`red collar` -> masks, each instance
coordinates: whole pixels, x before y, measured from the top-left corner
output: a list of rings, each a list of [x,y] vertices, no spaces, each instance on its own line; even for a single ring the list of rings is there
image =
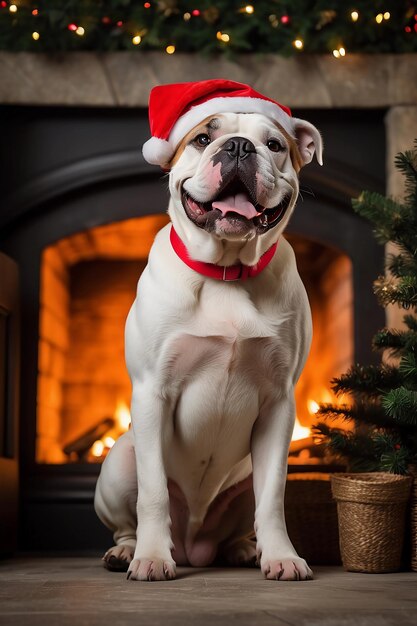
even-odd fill
[[[191,259],[185,246],[173,226],[171,226],[170,237],[171,245],[178,256],[188,267],[201,274],[208,277],[227,282],[241,280],[246,280],[247,278],[256,276],[262,272],[268,265],[272,259],[276,250],[278,242],[274,243],[260,258],[257,264],[253,266],[244,265],[240,263],[232,266],[222,266],[211,263],[208,263]]]

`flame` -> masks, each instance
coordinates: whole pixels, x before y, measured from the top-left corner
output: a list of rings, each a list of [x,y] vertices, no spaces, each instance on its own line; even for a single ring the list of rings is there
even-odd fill
[[[123,400],[119,400],[117,404],[116,409],[114,415],[119,427],[122,432],[126,432],[128,430],[131,423],[131,418],[129,409],[127,405]]]
[[[91,451],[92,455],[98,458],[102,456],[105,447],[103,441],[99,440],[96,440],[93,444],[91,448]]]
[[[294,427],[292,438],[292,441],[294,441],[307,438],[311,436],[311,432],[310,429],[301,425],[297,417],[296,416]]]
[[[114,438],[110,436],[106,436],[103,441],[104,445],[108,448],[112,448],[115,443],[115,439]]]
[[[312,415],[317,413],[320,407],[318,403],[314,400],[311,399],[307,401],[307,405],[309,413],[312,414]]]

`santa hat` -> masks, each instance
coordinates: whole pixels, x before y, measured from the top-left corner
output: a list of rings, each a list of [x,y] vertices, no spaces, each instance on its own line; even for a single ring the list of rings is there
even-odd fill
[[[210,115],[227,112],[242,113],[261,113],[275,120],[289,133],[293,135],[293,122],[290,109],[259,93],[247,85],[230,80],[218,79],[197,82],[181,83],[158,86],[152,89],[149,102],[149,118],[152,137],[143,146],[143,156],[149,163],[162,166],[166,165],[172,158],[179,143],[189,131]]]

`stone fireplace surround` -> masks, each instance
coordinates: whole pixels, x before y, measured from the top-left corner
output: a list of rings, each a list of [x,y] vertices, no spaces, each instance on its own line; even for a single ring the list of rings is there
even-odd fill
[[[294,58],[288,60],[273,56],[239,58],[234,62],[218,59],[215,63],[189,55],[176,54],[171,57],[158,53],[111,53],[100,55],[89,53],[75,53],[55,58],[24,53],[12,54],[2,52],[0,56],[1,77],[0,84],[0,104],[29,106],[108,107],[144,108],[147,104],[148,93],[151,87],[159,83],[201,79],[221,76],[250,83],[257,89],[296,109],[344,109],[349,108],[370,109],[385,108],[387,180],[387,192],[398,196],[402,193],[401,179],[393,169],[393,157],[399,150],[408,149],[417,133],[417,64],[415,55],[379,55],[373,56],[351,55],[342,60],[319,56]],[[7,224],[17,217],[14,207],[4,206],[0,213],[0,222]],[[84,477],[80,477],[78,494],[81,501],[85,496],[82,484]],[[389,314],[389,323],[396,323],[396,313],[394,309]],[[57,486],[60,480],[58,474],[55,479]],[[286,85],[283,97],[281,85]],[[10,253],[6,240],[4,248]],[[42,537],[36,545],[42,546]]]

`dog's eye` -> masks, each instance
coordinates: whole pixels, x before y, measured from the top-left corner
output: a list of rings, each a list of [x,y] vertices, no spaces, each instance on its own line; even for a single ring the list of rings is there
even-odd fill
[[[211,143],[211,141],[209,135],[205,134],[199,134],[195,139],[194,141],[198,146],[205,147]]]
[[[283,150],[284,149],[282,145],[276,140],[271,139],[267,141],[267,147],[273,152],[279,152]]]

